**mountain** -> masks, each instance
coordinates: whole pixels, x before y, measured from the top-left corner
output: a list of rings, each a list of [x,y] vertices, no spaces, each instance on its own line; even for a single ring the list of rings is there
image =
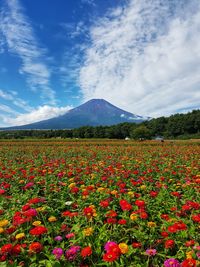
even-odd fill
[[[12,130],[35,129],[70,129],[77,128],[83,126],[113,125],[125,122],[132,122],[139,123],[145,120],[149,120],[149,117],[146,118],[138,115],[135,115],[129,112],[123,110],[102,99],[93,99],[75,108],[68,111],[68,112],[61,116],[33,123],[21,126],[17,126],[1,129],[4,130]]]

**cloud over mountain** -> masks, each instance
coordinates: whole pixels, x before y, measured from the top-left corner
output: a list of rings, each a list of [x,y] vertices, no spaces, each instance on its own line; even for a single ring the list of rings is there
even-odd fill
[[[98,98],[102,96],[115,104],[125,108],[133,112],[155,116],[167,115],[179,111],[188,110],[194,108],[198,108],[200,103],[200,92],[199,88],[200,80],[200,7],[200,2],[195,0],[191,1],[134,0],[130,0],[127,5],[117,7],[109,11],[105,17],[101,18],[91,27],[90,34],[91,42],[85,51],[85,60],[80,69],[79,83],[85,100],[92,98]]]

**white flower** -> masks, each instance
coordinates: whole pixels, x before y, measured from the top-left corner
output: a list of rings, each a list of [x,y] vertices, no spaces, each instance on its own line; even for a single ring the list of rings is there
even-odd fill
[[[69,206],[74,202],[70,201],[66,201],[68,202],[65,202],[65,205]]]

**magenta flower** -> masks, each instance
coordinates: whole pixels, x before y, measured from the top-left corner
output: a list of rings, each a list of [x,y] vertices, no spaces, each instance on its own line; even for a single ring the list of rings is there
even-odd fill
[[[63,249],[61,248],[54,248],[52,252],[52,254],[54,254],[57,260],[59,260],[63,254]]]
[[[113,241],[109,241],[105,244],[104,248],[106,251],[107,253],[110,248],[111,247],[114,245],[117,245],[117,243]]]
[[[77,254],[80,250],[80,246],[73,246],[71,247],[66,251],[65,256],[69,261],[72,261],[76,258]]]
[[[164,266],[167,267],[180,267],[181,265],[178,260],[174,259],[175,258],[171,258],[166,260],[165,259]]]
[[[53,239],[56,241],[62,241],[62,236],[57,236]]]
[[[156,249],[148,249],[147,248],[146,253],[148,256],[152,256],[156,255],[157,251]]]

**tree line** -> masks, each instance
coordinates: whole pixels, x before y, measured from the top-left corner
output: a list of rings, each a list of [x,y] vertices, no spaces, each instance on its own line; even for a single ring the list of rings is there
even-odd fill
[[[140,123],[139,124],[133,123],[123,123],[115,125],[109,126],[98,126],[94,127],[90,126],[86,126],[74,129],[52,130],[20,130],[0,131],[0,139],[12,139],[35,138],[39,138],[43,139],[50,138],[97,138],[120,139],[124,139],[127,137],[134,139],[151,139],[155,138],[159,136],[166,139],[172,139],[176,138],[181,139],[196,138],[200,138],[200,110],[194,110],[186,114],[175,114],[168,117],[161,117]]]

